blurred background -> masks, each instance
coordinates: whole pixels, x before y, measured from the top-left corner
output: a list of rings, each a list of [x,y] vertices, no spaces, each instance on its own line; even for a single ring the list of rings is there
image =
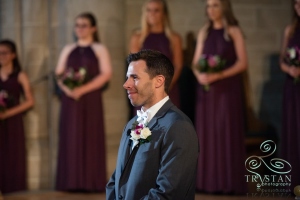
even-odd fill
[[[128,119],[127,96],[122,86],[125,79],[126,64],[125,59],[128,53],[129,39],[132,33],[140,24],[141,8],[144,1],[138,0],[0,0],[0,39],[13,39],[18,47],[19,56],[23,67],[29,76],[36,101],[34,108],[27,113],[25,119],[26,133],[28,176],[28,184],[29,190],[53,189],[56,168],[58,128],[60,102],[55,93],[53,71],[56,65],[60,51],[65,44],[74,42],[73,30],[75,17],[79,14],[86,11],[92,12],[97,18],[101,42],[107,46],[110,52],[113,68],[113,76],[103,97],[104,101],[108,178],[112,173],[115,167],[118,147],[122,130]],[[252,155],[253,145],[258,150],[260,143],[266,139],[274,138],[277,142],[281,127],[281,104],[284,75],[280,70],[278,59],[284,28],[291,21],[292,13],[292,0],[231,0],[234,12],[239,20],[246,39],[246,44],[249,61],[249,68],[245,76],[247,120],[247,136],[246,140],[248,155]],[[193,52],[194,38],[206,20],[204,0],[167,0],[173,28],[182,36],[185,53],[185,67],[189,68]],[[188,76],[184,72],[180,80],[184,82]]]

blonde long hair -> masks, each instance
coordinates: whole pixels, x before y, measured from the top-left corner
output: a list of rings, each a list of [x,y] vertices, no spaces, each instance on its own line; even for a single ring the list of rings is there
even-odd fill
[[[163,7],[164,21],[163,20],[164,31],[166,35],[170,42],[170,43],[172,47],[172,37],[173,29],[172,31],[170,20],[169,13],[166,1],[164,0],[147,0],[144,4],[142,8],[141,27],[141,28],[139,31],[140,35],[141,35],[139,43],[141,47],[143,43],[148,34],[149,34],[150,30],[149,24],[147,22],[147,4],[151,2],[156,2],[161,3]]]
[[[224,36],[225,40],[229,41],[231,39],[228,32],[229,26],[239,26],[239,23],[233,12],[230,0],[218,0],[220,1],[223,15],[223,20],[224,30]],[[209,18],[208,20],[204,27],[203,27],[205,35],[204,39],[205,38],[206,38],[208,34],[213,27],[213,23]],[[206,10],[206,14],[207,16],[207,12]]]

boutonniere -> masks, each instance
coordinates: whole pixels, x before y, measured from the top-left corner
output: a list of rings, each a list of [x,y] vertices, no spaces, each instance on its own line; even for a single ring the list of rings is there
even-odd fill
[[[150,130],[147,126],[147,123],[140,123],[137,121],[135,121],[132,125],[131,134],[130,132],[131,137],[130,139],[138,144],[140,143],[141,144],[148,142],[150,142],[151,138],[151,134],[152,134]]]

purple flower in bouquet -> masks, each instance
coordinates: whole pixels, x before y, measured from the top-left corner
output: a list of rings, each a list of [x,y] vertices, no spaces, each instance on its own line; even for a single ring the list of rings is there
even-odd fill
[[[67,68],[65,72],[61,75],[57,77],[60,80],[65,84],[68,88],[73,89],[82,85],[87,82],[87,70],[83,67],[82,67],[78,69],[80,70],[74,71],[74,69],[72,68]]]
[[[224,67],[226,62],[224,59],[220,59],[222,58],[218,55],[208,55],[204,54],[200,57],[197,68],[198,69],[200,73],[217,73],[223,70]],[[204,85],[204,89],[207,91],[209,91],[209,85]]]
[[[208,64],[210,68],[214,68],[217,67],[220,61],[220,58],[217,56],[209,56],[208,59]]]

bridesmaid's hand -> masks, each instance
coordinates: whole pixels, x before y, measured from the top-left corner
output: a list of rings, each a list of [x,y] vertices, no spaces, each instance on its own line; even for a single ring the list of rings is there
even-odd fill
[[[67,88],[63,90],[66,96],[71,97],[69,98],[73,98],[72,94],[72,90],[71,90],[68,88]]]
[[[58,80],[57,83],[58,85],[64,93],[65,95],[71,98],[73,98],[72,95],[72,90],[70,90],[67,86],[63,84],[61,80]]]
[[[84,94],[82,88],[80,87],[76,87],[78,88],[74,88],[71,92],[71,97],[76,100],[79,100],[82,95]]]
[[[293,66],[289,67],[289,69],[288,74],[294,78],[296,78],[300,76],[300,68]]]
[[[4,120],[4,119],[8,118],[7,112],[6,111],[4,112],[0,112],[0,120]]]
[[[199,83],[203,85],[208,85],[221,79],[221,74],[219,73],[200,73],[198,79]]]

